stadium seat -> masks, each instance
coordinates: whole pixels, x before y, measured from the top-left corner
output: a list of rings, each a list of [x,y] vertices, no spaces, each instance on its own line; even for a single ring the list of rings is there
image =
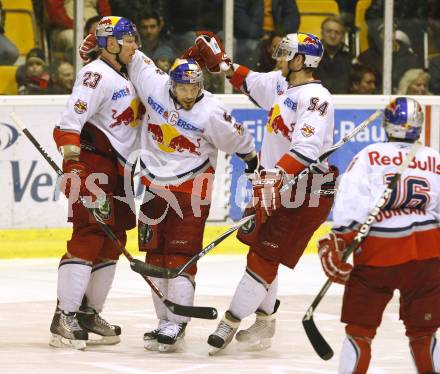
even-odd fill
[[[2,0],[3,8],[6,9],[20,9],[27,10],[33,13],[33,9],[32,0]]]
[[[37,38],[38,32],[36,22],[31,0],[3,0],[2,2],[5,13],[5,36],[9,38],[17,47],[19,50],[20,56],[25,56],[31,49],[40,45],[38,37]]]
[[[321,24],[324,19],[330,16],[335,15],[339,15],[339,8],[337,2],[333,0],[297,0],[296,2],[301,16],[300,23],[299,31],[302,32],[312,33],[313,34],[319,36],[321,35]]]
[[[372,0],[358,0],[356,5],[355,16],[355,26],[358,30],[356,34],[356,55],[368,49],[368,28],[365,17],[366,10],[368,9],[371,4]]]
[[[0,66],[0,75],[3,79],[0,79],[0,95],[16,95],[17,93],[17,85],[15,77],[17,68],[17,66]]]

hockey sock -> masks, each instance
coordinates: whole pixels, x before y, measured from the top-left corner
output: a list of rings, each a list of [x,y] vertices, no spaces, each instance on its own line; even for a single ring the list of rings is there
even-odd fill
[[[117,261],[113,260],[109,260],[104,262],[101,262],[93,266],[88,286],[86,292],[87,302],[87,306],[93,308],[96,312],[101,313],[106,299],[111,288],[115,274]]]
[[[237,287],[229,308],[230,313],[237,319],[241,320],[253,313],[254,313],[264,300],[267,294],[267,290],[265,286],[254,278],[252,277],[246,272],[243,276]]]
[[[167,308],[165,305],[156,294],[153,290],[151,292],[154,306],[157,318],[160,320],[167,320]],[[164,295],[166,298],[168,294],[168,281],[170,280],[163,278],[159,278],[149,277]]]
[[[278,278],[276,277],[269,287],[266,296],[259,306],[258,310],[262,311],[268,315],[270,315],[274,313],[274,309],[277,296],[278,284]]]
[[[413,359],[418,372],[421,373],[431,373],[440,371],[440,350],[438,342],[436,338],[435,334],[431,335],[427,335],[414,337],[410,337],[410,346]]]
[[[366,374],[371,358],[371,339],[366,337],[356,337],[347,335],[342,346],[340,357],[338,374]]]
[[[83,260],[72,258],[66,259],[61,261],[58,271],[58,278],[57,295],[59,303],[58,308],[66,312],[77,312],[80,306],[88,284],[91,274],[92,266]]]
[[[183,305],[188,306],[192,306],[194,301],[195,285],[187,276],[179,276],[173,279],[168,279],[168,298],[174,302]],[[190,321],[190,317],[186,317],[177,315],[173,313],[169,310],[167,310],[167,319],[172,322],[179,323],[185,322],[186,323]]]

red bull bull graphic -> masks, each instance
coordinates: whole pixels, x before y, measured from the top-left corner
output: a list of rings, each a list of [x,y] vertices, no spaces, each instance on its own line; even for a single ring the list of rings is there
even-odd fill
[[[314,38],[310,36],[307,36],[303,39],[303,43],[308,44],[310,44],[316,47],[318,47],[319,46],[317,42]]]
[[[180,135],[174,138],[173,138],[169,144],[169,146],[179,152],[188,151],[188,152],[196,155],[200,155],[201,154],[198,150],[200,146],[200,139],[201,138],[197,139],[197,145],[192,142],[186,137],[184,135]]]
[[[156,124],[149,123],[147,129],[147,130],[152,136],[153,140],[157,141],[155,142],[163,143],[164,139],[162,130],[160,126]]]
[[[103,18],[98,24],[98,26],[112,26],[112,20],[110,18],[106,17],[107,18]]]
[[[165,124],[157,125],[159,124],[148,123],[147,130],[151,137],[156,143],[159,148],[163,151],[167,153],[180,152],[178,153],[187,152],[198,156],[202,154],[199,151],[201,138],[197,138],[195,141],[191,139],[177,131],[175,127],[169,124]]]
[[[116,109],[112,109],[112,117],[115,121],[110,125],[110,129],[120,125],[135,127],[139,125],[145,115],[146,111],[145,107],[138,99],[134,99],[127,108],[118,114]]]
[[[273,132],[276,134],[280,133],[284,137],[291,142],[292,137],[292,133],[294,129],[295,124],[290,124],[290,128],[285,124],[279,110],[279,106],[275,105],[269,112],[269,119],[267,123],[266,127],[269,133]]]

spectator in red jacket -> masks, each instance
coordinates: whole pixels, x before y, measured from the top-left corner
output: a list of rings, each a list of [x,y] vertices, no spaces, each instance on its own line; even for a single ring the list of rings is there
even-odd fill
[[[45,0],[46,8],[51,29],[50,32],[50,37],[51,47],[55,59],[72,61],[74,52],[73,43],[73,28],[74,24],[73,20],[74,14],[74,0]],[[111,15],[111,9],[108,0],[84,0],[84,5],[83,12],[84,22],[93,17],[98,15],[102,17]]]

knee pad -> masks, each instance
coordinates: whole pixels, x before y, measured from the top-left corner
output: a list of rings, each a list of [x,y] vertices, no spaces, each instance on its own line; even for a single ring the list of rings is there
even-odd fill
[[[344,340],[341,352],[339,366],[338,374],[365,374],[367,372],[371,358],[371,344],[376,332],[376,328],[366,328],[354,325],[348,325],[346,328],[347,335],[345,340]]]
[[[251,248],[247,256],[247,268],[251,273],[255,274],[266,282],[269,286],[276,278],[279,265],[279,262],[274,260],[265,259],[255,252]]]
[[[416,367],[419,373],[429,373],[440,372],[440,350],[439,343],[436,338],[435,334],[430,334],[422,335],[419,333],[409,337],[409,342],[412,356]]]

